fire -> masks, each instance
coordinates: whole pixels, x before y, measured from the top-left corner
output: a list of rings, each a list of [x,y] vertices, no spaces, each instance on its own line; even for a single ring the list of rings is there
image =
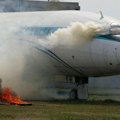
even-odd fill
[[[17,105],[31,105],[27,102],[25,102],[21,100],[20,96],[18,96],[14,97],[12,90],[8,88],[3,88],[2,92],[0,96],[0,100],[4,101],[10,104]]]

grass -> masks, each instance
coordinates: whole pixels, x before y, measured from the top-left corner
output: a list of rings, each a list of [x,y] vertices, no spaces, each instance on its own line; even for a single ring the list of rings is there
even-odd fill
[[[32,101],[33,105],[31,106],[22,106],[0,105],[0,120],[120,120],[120,102],[106,101],[88,101],[84,102],[80,101]]]

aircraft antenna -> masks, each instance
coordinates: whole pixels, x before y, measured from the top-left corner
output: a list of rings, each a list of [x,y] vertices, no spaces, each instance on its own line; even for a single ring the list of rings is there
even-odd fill
[[[100,19],[101,21],[104,17],[102,11],[99,11],[100,15],[101,15]]]

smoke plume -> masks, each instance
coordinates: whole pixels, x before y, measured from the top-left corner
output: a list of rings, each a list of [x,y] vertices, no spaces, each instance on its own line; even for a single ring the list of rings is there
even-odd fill
[[[96,36],[101,34],[103,33],[103,29],[101,25],[96,23],[88,22],[90,23],[83,24],[79,22],[74,22],[76,23],[73,23],[69,26],[65,28],[61,28],[56,31],[48,36],[47,35],[47,40],[41,39],[39,39],[40,44],[41,44],[48,47],[49,46],[51,48],[62,45],[65,45],[67,47],[80,47],[91,41],[95,39]]]
[[[0,76],[3,80],[3,85],[11,88],[23,98],[28,99],[45,99],[52,98],[56,97],[56,95],[52,90],[51,93],[49,88],[54,86],[54,76],[55,76],[57,72],[52,61],[52,60],[53,59],[43,52],[37,49],[36,50],[36,46],[43,46],[48,49],[54,49],[54,47],[59,46],[65,45],[67,47],[80,47],[91,41],[98,35],[102,33],[102,27],[99,25],[95,23],[89,23],[83,24],[78,22],[74,23],[73,23],[69,26],[65,28],[61,28],[44,37],[43,36],[38,38],[34,34],[30,34],[30,32],[26,31],[21,32],[21,28],[23,28],[23,25],[14,24],[14,25],[8,20],[6,24],[4,24],[0,20]],[[34,48],[31,43],[31,42],[34,43]],[[32,27],[30,25],[26,27]]]

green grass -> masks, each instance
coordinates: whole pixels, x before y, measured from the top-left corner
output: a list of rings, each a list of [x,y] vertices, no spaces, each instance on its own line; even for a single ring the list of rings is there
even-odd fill
[[[104,100],[108,99],[115,100],[119,100],[120,102],[120,89],[106,89],[108,88],[104,89],[92,88],[93,89],[89,89],[89,99],[92,100]]]
[[[32,101],[33,105],[31,106],[18,106],[4,105],[0,105],[0,120],[120,120],[120,102],[106,101],[90,101],[86,102],[74,101],[46,101],[42,102],[38,101]]]

